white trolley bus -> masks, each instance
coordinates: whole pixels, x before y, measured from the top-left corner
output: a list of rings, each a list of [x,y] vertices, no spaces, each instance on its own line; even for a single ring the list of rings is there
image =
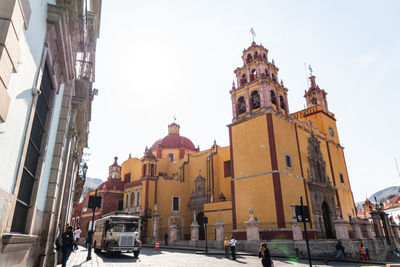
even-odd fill
[[[115,215],[109,215],[95,221],[95,228],[93,238],[93,247],[96,252],[104,251],[108,254],[118,254],[122,252],[133,252],[134,257],[138,257],[140,250],[140,216],[135,216],[123,214],[117,214]]]

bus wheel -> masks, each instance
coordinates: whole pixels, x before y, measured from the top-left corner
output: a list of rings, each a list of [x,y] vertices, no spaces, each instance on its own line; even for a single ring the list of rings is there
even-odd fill
[[[135,258],[138,258],[139,254],[139,251],[134,251],[133,253]]]

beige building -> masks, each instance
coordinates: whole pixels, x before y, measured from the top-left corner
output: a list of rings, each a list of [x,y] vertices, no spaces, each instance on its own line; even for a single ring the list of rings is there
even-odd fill
[[[99,33],[101,5],[101,0],[46,0],[42,1],[16,0],[1,0],[0,5],[0,188],[0,266],[54,266],[56,261],[55,242],[59,223],[63,226],[71,215],[73,204],[79,201],[84,180],[79,176],[83,150],[88,144],[88,126],[91,116],[91,103],[96,92],[93,88],[96,44]]]

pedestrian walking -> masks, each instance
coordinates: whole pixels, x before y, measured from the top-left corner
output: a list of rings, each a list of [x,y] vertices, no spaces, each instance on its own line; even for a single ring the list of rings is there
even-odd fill
[[[344,259],[344,248],[341,241],[339,239],[336,245],[337,255],[334,257],[337,258]]]
[[[361,242],[360,249],[361,259],[364,261],[368,260],[367,259],[367,255],[366,250],[362,243]]]
[[[75,243],[74,244],[74,251],[77,250],[78,250],[78,244],[80,237],[81,232],[80,227],[77,227],[77,228],[74,232]]]
[[[231,236],[230,244],[229,244],[232,256],[232,259],[235,260],[236,260],[236,253],[235,255],[236,243],[237,241],[235,240],[233,236]]]
[[[269,249],[267,247],[266,243],[262,243],[259,252],[259,258],[261,258],[261,262],[263,267],[273,267],[273,262],[271,258]]]
[[[63,253],[62,262],[62,267],[65,267],[71,252],[72,252],[74,243],[74,236],[72,230],[73,229],[72,226],[68,226],[65,233],[64,231],[62,234],[62,249]]]
[[[224,244],[225,253],[225,257],[229,259],[230,246],[228,245],[230,245],[230,241],[229,241],[228,237],[225,237]]]
[[[168,236],[167,232],[165,232],[164,237],[165,245],[168,246],[168,240],[169,236]]]

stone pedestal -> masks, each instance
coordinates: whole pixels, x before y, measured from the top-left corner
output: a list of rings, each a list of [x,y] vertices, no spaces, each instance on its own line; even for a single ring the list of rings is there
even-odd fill
[[[250,241],[256,241],[260,240],[259,233],[258,222],[251,218],[249,221],[245,222],[246,226],[247,240]]]
[[[159,227],[160,215],[158,214],[154,214],[152,215],[153,229],[153,238],[156,240],[154,241],[159,241]]]
[[[349,240],[348,226],[346,221],[339,217],[334,222],[336,234],[337,239],[344,240]]]
[[[220,219],[218,219],[215,225],[216,237],[216,241],[223,241],[224,239],[224,224],[222,220]]]
[[[169,227],[169,239],[171,243],[172,243],[178,239],[178,227],[176,223],[171,223]]]
[[[191,241],[198,241],[199,239],[199,227],[200,227],[196,220],[194,219],[191,225]]]
[[[371,239],[375,236],[373,234],[372,224],[367,220],[369,219],[366,219],[361,222],[361,226],[362,230],[366,236],[362,236],[365,238],[367,238]]]
[[[303,232],[301,225],[302,224],[301,222],[297,222],[297,220],[292,220],[291,224],[292,224],[293,241],[294,240],[303,240],[303,236],[302,232]]]
[[[355,235],[356,240],[357,239],[362,239],[363,237],[359,222],[357,218],[351,218],[351,225]]]
[[[372,217],[373,221],[373,225],[375,233],[375,236],[379,238],[384,236],[382,223],[381,225],[381,219],[378,213],[379,212],[374,211],[370,213]]]

